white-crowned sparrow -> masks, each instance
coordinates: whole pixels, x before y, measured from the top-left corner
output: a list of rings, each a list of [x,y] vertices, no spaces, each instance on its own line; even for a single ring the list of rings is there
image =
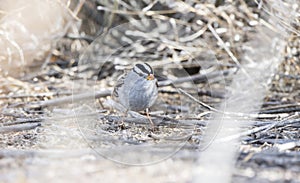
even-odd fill
[[[152,106],[157,98],[158,94],[157,83],[153,70],[149,64],[145,63],[137,63],[130,72],[126,73],[118,79],[117,83],[113,91],[113,99],[117,102],[121,104],[127,111],[141,111],[147,109]]]

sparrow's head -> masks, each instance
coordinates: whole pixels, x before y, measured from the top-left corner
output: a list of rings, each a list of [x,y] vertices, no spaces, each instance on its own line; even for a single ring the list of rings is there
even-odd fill
[[[143,77],[148,80],[153,80],[155,79],[153,70],[151,66],[147,63],[139,63],[135,65],[133,69],[133,73],[134,72],[139,75]]]

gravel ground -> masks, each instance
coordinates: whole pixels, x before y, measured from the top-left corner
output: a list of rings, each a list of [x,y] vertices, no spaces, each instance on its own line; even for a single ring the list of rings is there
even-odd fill
[[[0,116],[0,182],[100,182],[192,182],[203,133],[212,112],[197,103],[187,96],[179,93],[177,88],[183,88],[201,101],[216,108],[225,97],[225,85],[234,77],[236,67],[228,53],[224,51],[206,26],[209,22],[239,60],[243,52],[242,46],[254,36],[260,24],[272,25],[266,21],[270,15],[266,13],[272,3],[263,5],[264,11],[258,8],[255,3],[246,1],[227,2],[217,7],[209,2],[191,2],[187,1],[167,2],[159,0],[150,5],[145,0],[138,2],[132,1],[116,4],[87,1],[82,5],[78,17],[83,20],[77,31],[86,34],[76,34],[70,30],[66,35],[53,43],[53,48],[49,51],[50,59],[42,58],[43,67],[30,67],[31,71],[20,78],[16,78],[5,76],[1,77]],[[242,137],[232,182],[300,182],[299,124],[300,98],[300,52],[299,23],[296,19],[288,29],[287,44],[284,51],[283,62],[274,76],[268,93],[260,110],[260,114],[272,116],[267,118],[256,118],[252,125],[246,123],[242,129],[246,131],[268,125],[276,124],[271,128],[250,133]],[[159,81],[159,100],[152,109],[152,117],[157,126],[153,129],[146,118],[134,118],[122,115],[106,105],[117,77],[125,70],[131,67],[132,61],[147,61],[152,64]],[[134,18],[155,18],[151,29],[140,31],[144,28],[134,23],[122,24]],[[89,43],[97,37],[101,32],[104,37],[96,39],[84,54],[83,52]],[[127,35],[123,32],[130,30],[135,26],[139,27],[138,31]],[[111,32],[103,33],[106,29],[120,25]],[[142,13],[141,8],[150,8],[149,13]],[[178,83],[170,84],[166,78],[176,80]],[[192,80],[186,79],[193,75],[197,78]],[[88,97],[79,95],[87,91]],[[98,60],[107,60],[104,65]],[[78,2],[72,2],[71,9]],[[295,3],[299,10],[300,3]],[[145,36],[142,40],[138,36]]]

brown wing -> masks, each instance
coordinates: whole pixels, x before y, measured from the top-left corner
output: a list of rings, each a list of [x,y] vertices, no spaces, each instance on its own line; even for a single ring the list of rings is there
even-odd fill
[[[123,86],[125,78],[126,78],[127,73],[124,74],[119,77],[115,86],[112,94],[113,98],[118,98],[119,96],[118,92],[119,92],[121,87]]]

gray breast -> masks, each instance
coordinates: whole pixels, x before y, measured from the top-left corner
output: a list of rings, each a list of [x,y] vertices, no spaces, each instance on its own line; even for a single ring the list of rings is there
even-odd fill
[[[140,84],[134,84],[130,90],[129,95],[129,110],[137,111],[141,111],[146,109],[147,108],[151,107],[154,103],[157,97],[157,93],[156,80],[149,81],[144,78],[139,78],[136,82]]]

